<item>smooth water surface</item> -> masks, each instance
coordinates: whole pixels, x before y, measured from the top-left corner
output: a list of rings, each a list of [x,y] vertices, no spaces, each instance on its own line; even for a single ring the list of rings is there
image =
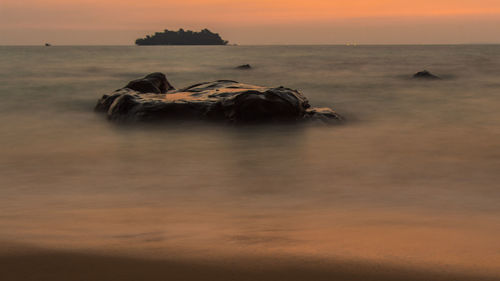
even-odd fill
[[[208,47],[0,47],[0,241],[9,244],[18,243],[53,249],[85,250],[136,256],[203,258],[265,256],[290,256],[302,258],[361,260],[421,267],[447,268],[500,275],[500,45],[477,46],[244,46]],[[98,97],[125,85],[128,81],[156,71],[164,72],[172,84],[178,88],[203,81],[227,79],[267,86],[285,86],[303,91],[313,106],[329,106],[347,118],[345,124],[334,126],[317,124],[242,126],[179,122],[157,125],[121,125],[110,123],[103,115],[92,112]],[[413,81],[410,76],[424,68],[442,77],[441,81]],[[235,66],[248,63],[254,67],[250,70],[235,70]]]

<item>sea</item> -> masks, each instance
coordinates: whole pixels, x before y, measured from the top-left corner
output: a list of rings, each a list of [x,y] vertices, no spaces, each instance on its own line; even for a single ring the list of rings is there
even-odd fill
[[[373,265],[374,271],[389,265],[426,270],[483,274],[500,278],[500,45],[380,45],[316,46],[0,46],[0,243],[15,255],[14,246],[151,259],[233,260],[240,258],[291,258],[301,261],[316,261],[327,266],[329,261],[356,261]],[[338,124],[311,123],[234,125],[176,120],[158,124],[120,124],[109,121],[104,114],[93,112],[98,98],[152,72],[163,72],[174,87],[180,88],[200,82],[224,79],[265,86],[284,86],[301,91],[313,106],[330,107],[346,119]],[[438,80],[414,80],[412,74],[425,69],[442,78]],[[241,64],[251,64],[250,70],[235,69]]]

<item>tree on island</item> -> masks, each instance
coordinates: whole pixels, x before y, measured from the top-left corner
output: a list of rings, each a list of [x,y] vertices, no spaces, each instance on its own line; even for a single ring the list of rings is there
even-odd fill
[[[170,31],[166,29],[162,32],[157,32],[153,35],[148,35],[144,38],[140,38],[135,41],[135,45],[227,45],[228,41],[223,40],[218,33],[214,33],[207,29],[204,29],[199,32],[194,32],[190,30],[186,31],[182,28],[177,31]]]

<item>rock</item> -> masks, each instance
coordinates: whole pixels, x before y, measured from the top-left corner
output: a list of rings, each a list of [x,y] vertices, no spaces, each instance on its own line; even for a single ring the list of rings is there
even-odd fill
[[[251,65],[247,64],[242,65],[238,66],[237,65],[236,69],[245,70],[251,69],[252,68]]]
[[[165,74],[159,72],[155,72],[148,75],[143,78],[131,81],[125,87],[136,91],[142,93],[153,93],[160,94],[175,88],[167,81]]]
[[[311,108],[306,97],[298,91],[283,87],[271,88],[240,83],[230,80],[221,80],[196,84],[180,90],[174,90],[163,74],[155,73],[149,75],[142,79],[132,81],[127,86],[99,99],[95,111],[106,112],[109,119],[120,121],[147,121],[173,119],[223,120],[236,123],[251,122],[293,121],[308,120],[339,121],[343,118],[330,108]],[[162,89],[169,89],[163,94]],[[146,89],[152,90],[148,93]]]
[[[308,108],[305,113],[304,117],[305,119],[322,121],[324,122],[328,122],[334,120],[343,120],[343,117],[342,117],[333,110],[329,108]]]
[[[413,75],[413,78],[418,79],[439,79],[441,78],[433,74],[426,70],[422,71],[417,73]]]

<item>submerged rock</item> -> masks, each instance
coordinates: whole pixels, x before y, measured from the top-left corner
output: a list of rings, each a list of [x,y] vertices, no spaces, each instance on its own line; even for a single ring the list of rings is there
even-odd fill
[[[243,65],[237,66],[236,69],[245,70],[251,69],[252,68],[250,64],[245,64]]]
[[[426,70],[423,71],[418,72],[412,76],[414,77],[412,78],[419,79],[439,79],[441,78],[433,74]]]
[[[127,86],[99,99],[95,111],[106,112],[109,119],[127,121],[148,121],[170,119],[185,119],[226,120],[232,122],[287,121],[311,120],[338,121],[343,119],[333,110],[326,108],[311,108],[306,97],[298,91],[283,87],[271,88],[240,83],[230,80],[221,80],[196,84],[180,90],[175,90],[166,79],[162,73],[153,73],[142,79],[132,81]]]

